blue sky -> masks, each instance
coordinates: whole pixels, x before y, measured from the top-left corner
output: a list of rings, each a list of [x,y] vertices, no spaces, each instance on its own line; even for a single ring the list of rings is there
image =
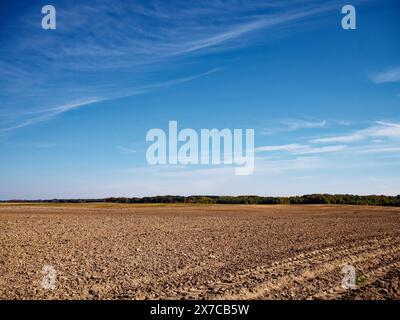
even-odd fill
[[[400,194],[400,42],[398,38],[400,7],[399,1],[318,1],[314,0],[276,1],[97,1],[39,1],[1,2],[0,18],[0,199],[77,198],[171,194],[228,194],[289,195],[313,193]],[[149,166],[146,161],[146,132],[153,128],[167,129],[169,120],[177,120],[179,128],[255,128],[256,171],[250,176],[234,176],[233,166]],[[41,6],[53,4],[57,11],[57,30],[41,29]],[[357,30],[343,30],[341,8],[344,4],[354,4],[357,14]]]

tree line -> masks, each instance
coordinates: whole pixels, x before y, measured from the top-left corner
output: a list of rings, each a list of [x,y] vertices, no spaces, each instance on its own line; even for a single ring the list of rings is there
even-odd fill
[[[310,195],[283,197],[246,196],[168,196],[159,196],[138,198],[136,197],[132,198],[116,197],[106,198],[105,202],[126,203],[188,203],[211,204],[266,204],[264,205],[273,204],[338,204],[361,205],[392,206],[400,206],[400,195],[396,196],[374,195],[361,196],[357,195],[339,194],[332,195],[330,194],[310,194]]]
[[[266,205],[281,204],[336,204],[359,205],[390,206],[400,206],[400,195],[395,196],[375,195],[368,195],[364,196],[344,194],[311,194],[310,195],[283,197],[246,196],[176,196],[170,195],[146,197],[111,197],[100,199],[63,199],[41,200],[13,200],[13,202],[31,202],[54,203],[86,203],[101,202],[110,203],[141,204],[161,203],[202,204],[262,204]]]

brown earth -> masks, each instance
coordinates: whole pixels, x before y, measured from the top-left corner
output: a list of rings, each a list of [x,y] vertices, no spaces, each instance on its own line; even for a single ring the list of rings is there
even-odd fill
[[[1,204],[0,209],[0,299],[252,299],[400,299],[400,208],[355,206],[307,206],[175,205],[116,205],[98,204],[76,205],[27,205]],[[340,271],[344,265],[352,265],[356,268],[357,287],[354,291],[340,288],[343,275]],[[52,265],[57,273],[55,290],[41,288],[42,267]]]

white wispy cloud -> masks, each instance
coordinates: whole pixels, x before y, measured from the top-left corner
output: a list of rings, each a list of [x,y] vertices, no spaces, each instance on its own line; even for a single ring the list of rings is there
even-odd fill
[[[295,144],[289,144],[285,145],[267,146],[258,147],[254,150],[257,152],[266,152],[283,151],[298,155],[328,153],[343,151],[347,147],[344,145],[327,146],[319,147],[313,147],[309,145]]]
[[[214,183],[217,179],[230,181],[233,179],[246,179],[252,176],[236,176],[233,166],[212,166],[208,165],[204,166],[167,165],[157,166],[147,166],[149,165],[118,170],[117,174],[128,175],[133,175],[138,178],[144,177],[165,178],[169,178],[175,181],[182,179],[195,183],[201,181],[210,187],[210,180]],[[308,156],[306,157],[300,156],[292,159],[270,159],[260,158],[256,159],[256,169],[253,175],[278,174],[293,171],[307,171],[328,166],[329,162],[325,159],[317,156]]]
[[[52,58],[61,56],[65,58],[63,68],[98,69],[152,64],[171,57],[209,49],[216,50],[242,46],[241,41],[231,44],[227,43],[253,31],[283,25],[320,14],[337,8],[338,1],[329,3],[311,0],[301,0],[295,5],[289,1],[270,1],[266,3],[258,1],[175,1],[169,2],[153,0],[143,3],[115,0],[111,3],[108,1],[96,0],[91,3],[77,7],[66,1],[59,13],[57,37],[65,37],[67,41],[55,41],[51,38],[44,39],[40,36],[33,37],[32,42],[24,45],[37,52],[38,50],[47,57]],[[38,45],[50,40],[57,50],[47,50],[43,52]],[[80,37],[76,39],[68,39],[69,34],[80,31]]]
[[[310,141],[313,143],[345,143],[359,141],[365,138],[365,134],[362,132],[356,132],[358,133],[354,133],[346,135],[333,136],[329,137],[313,139]]]
[[[266,146],[258,147],[254,150],[257,152],[263,152],[280,151],[284,151],[293,152],[298,150],[303,147],[302,145],[298,144],[287,144],[285,145]]]
[[[316,121],[311,121],[299,119],[288,119],[281,122],[286,125],[287,125],[287,130],[291,131],[295,131],[301,129],[302,129],[323,128],[327,126],[327,122],[326,120]]]
[[[125,147],[121,146],[118,146],[117,148],[120,153],[123,154],[137,154],[142,152],[142,150],[139,150]]]
[[[212,74],[220,70],[216,68],[204,73],[189,76],[177,79],[145,86],[140,86],[136,88],[128,88],[114,92],[105,97],[87,98],[46,109],[41,109],[33,111],[24,111],[18,114],[19,117],[26,116],[38,115],[40,116],[29,117],[28,119],[20,121],[17,124],[0,128],[0,133],[4,133],[21,128],[50,120],[59,115],[65,112],[85,106],[97,103],[125,97],[148,93],[154,90],[184,83],[194,80],[198,78]]]
[[[2,133],[49,120],[64,112],[98,102],[150,91],[162,86],[176,84],[180,81],[154,80],[154,74],[169,67],[178,65],[185,59],[194,58],[199,54],[209,54],[241,47],[253,42],[241,40],[246,36],[253,41],[258,31],[285,26],[312,18],[337,8],[339,1],[329,3],[312,0],[299,0],[295,5],[290,1],[214,1],[205,2],[191,1],[178,1],[168,2],[155,0],[142,3],[136,2],[96,0],[77,6],[70,2],[60,0],[58,7],[57,32],[43,34],[36,24],[36,7],[8,22],[16,35],[12,40],[3,42],[0,52],[0,66],[3,71],[0,75],[1,121],[11,121],[13,125],[1,126]],[[149,83],[143,85],[143,78]],[[197,77],[189,77],[186,82]]]
[[[319,129],[327,127],[328,123],[326,120],[316,120],[294,119],[282,119],[278,121],[271,121],[271,125],[267,128],[263,128],[261,131],[262,134],[269,135],[277,133],[286,132],[291,132],[306,129]]]
[[[49,109],[33,111],[28,111],[23,114],[24,115],[42,114],[42,115],[29,118],[26,120],[21,121],[16,125],[0,128],[0,133],[14,130],[25,127],[31,125],[50,120],[56,116],[64,112],[81,107],[87,105],[92,104],[103,101],[103,99],[86,99],[81,101],[73,102],[63,105],[54,107]]]
[[[314,143],[347,143],[360,141],[371,138],[400,138],[400,123],[380,121],[376,121],[375,124],[365,129],[359,130],[348,134],[342,135],[332,136],[313,139],[309,142]]]
[[[390,145],[385,145],[381,146],[365,146],[352,148],[352,151],[359,153],[370,154],[385,153],[389,153],[398,154],[400,151],[400,146]]]
[[[340,120],[336,123],[342,126],[349,126],[355,123],[353,121],[345,120]]]
[[[275,145],[259,146],[254,151],[262,154],[259,158],[264,160],[282,162],[289,160],[294,156],[304,156],[305,159],[309,156],[317,155],[322,159],[328,159],[334,156],[342,161],[346,159],[341,165],[348,163],[348,159],[367,154],[383,157],[387,159],[400,156],[400,123],[393,121],[375,121],[373,124],[363,129],[354,130],[347,134],[317,138],[312,139],[305,143],[294,143]],[[372,162],[376,165],[385,165],[383,160]],[[394,165],[390,161],[387,165]],[[267,158],[263,155],[270,155]],[[337,153],[340,157],[336,157]]]
[[[396,68],[389,69],[379,73],[377,73],[371,76],[371,80],[375,83],[378,84],[394,82],[400,82],[400,67],[396,67]]]
[[[26,147],[30,148],[41,149],[51,149],[60,147],[65,145],[59,143],[43,142],[14,142],[12,143],[7,143],[7,145],[13,146],[26,148]]]

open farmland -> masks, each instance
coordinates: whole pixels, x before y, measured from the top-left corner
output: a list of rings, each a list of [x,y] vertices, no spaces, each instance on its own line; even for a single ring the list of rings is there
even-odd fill
[[[356,206],[326,206],[194,205],[60,204],[56,205],[28,204],[0,204],[0,299],[254,299],[400,299],[400,208]],[[340,287],[344,274],[340,272],[344,265],[353,265],[356,270],[357,290],[345,290]],[[55,290],[42,289],[42,268],[46,265],[53,266],[57,273]]]

